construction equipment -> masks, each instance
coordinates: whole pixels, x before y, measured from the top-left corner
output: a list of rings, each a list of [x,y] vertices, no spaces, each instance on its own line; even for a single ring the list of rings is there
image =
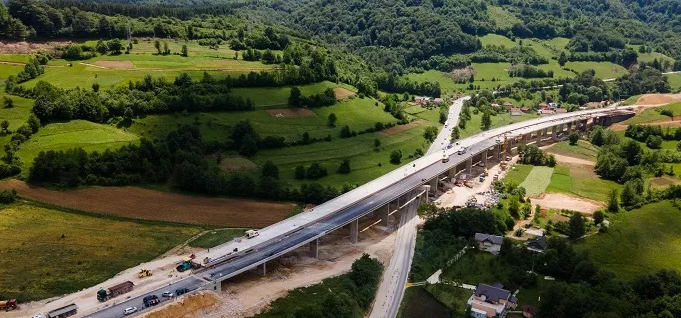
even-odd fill
[[[253,238],[259,235],[259,232],[256,230],[247,230],[245,233],[246,237],[250,239],[251,238]]]
[[[9,299],[11,300],[4,301],[0,301],[0,310],[4,310],[7,311],[17,309],[17,300],[15,299]]]
[[[201,265],[197,263],[193,262],[193,260],[189,257],[185,257],[180,265],[177,266],[176,269],[179,272],[183,272],[190,269],[196,269],[201,268]]]
[[[109,288],[105,289],[100,289],[97,293],[97,298],[101,303],[109,299],[128,292],[132,291],[134,284],[130,281],[126,281],[126,282],[118,284]]]
[[[151,270],[149,270],[142,268],[138,274],[138,278],[142,278],[150,276],[154,275],[153,274]]]
[[[489,174],[489,172],[487,168],[485,168],[484,171],[484,175],[486,178]]]
[[[74,304],[70,304],[70,305],[65,306],[51,311],[47,313],[47,318],[62,318],[74,315],[77,313],[78,306]]]
[[[447,163],[449,161],[449,157],[446,154],[446,152],[443,148],[443,154],[442,163]]]

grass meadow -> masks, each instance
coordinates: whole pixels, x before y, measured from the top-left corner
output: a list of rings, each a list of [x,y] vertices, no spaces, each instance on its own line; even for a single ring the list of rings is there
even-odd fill
[[[547,150],[551,153],[587,160],[593,161],[595,162],[597,157],[598,151],[598,147],[594,146],[590,142],[583,140],[579,140],[576,145],[570,145],[568,141],[562,141],[554,144]]]
[[[211,248],[222,244],[228,242],[237,237],[243,237],[245,229],[215,229],[204,233],[198,237],[188,243],[188,245],[192,247],[203,248]]]
[[[537,115],[533,114],[524,113],[519,116],[511,116],[510,113],[502,113],[492,116],[491,117],[491,124],[490,129],[492,129],[527,120],[537,118]],[[482,113],[475,114],[471,113],[471,119],[467,121],[465,129],[460,129],[460,134],[462,138],[468,137],[483,131],[481,126],[482,120]]]
[[[668,116],[660,114],[660,111],[665,110],[671,110],[676,116],[681,114],[681,103],[678,102],[667,105],[653,108],[649,108],[640,113],[633,117],[621,123],[629,125],[634,124],[640,124],[652,121],[664,119],[670,119]]]
[[[97,284],[112,277],[122,270],[153,259],[200,232],[197,227],[150,222],[135,221],[108,217],[100,217],[60,211],[25,203],[17,203],[9,205],[0,205],[0,227],[7,239],[3,243],[5,252],[12,257],[0,258],[0,288],[3,298],[17,298],[20,302],[47,298],[69,293]]]
[[[6,96],[11,98],[14,103],[14,108],[4,108],[4,106],[0,105],[0,121],[8,120],[9,124],[9,130],[11,133],[26,123],[33,105],[33,101],[25,98],[9,95],[4,93],[4,87],[0,94],[0,99]],[[10,142],[11,134],[0,134],[0,147],[5,147],[3,146]]]
[[[614,189],[620,189],[621,185],[613,181],[602,179],[597,176],[591,167],[585,166],[572,166],[558,165],[555,168],[546,192],[550,192],[565,193],[575,195],[602,202],[606,202],[610,192]]]
[[[638,275],[651,273],[661,269],[669,269],[678,270],[681,266],[681,239],[678,234],[681,230],[681,218],[679,218],[679,209],[673,206],[669,200],[651,204],[638,209],[617,214],[610,214],[608,218],[611,225],[606,233],[602,233],[589,237],[575,246],[579,250],[588,251],[593,258],[605,269],[609,270],[622,279],[631,279]]]
[[[510,169],[505,176],[504,179],[505,182],[515,181],[519,184],[523,183],[524,181],[533,169],[533,165],[518,164],[514,164]]]
[[[554,168],[542,166],[534,166],[523,182],[519,184],[526,189],[526,195],[529,197],[534,197],[538,196],[544,192],[546,188],[549,184],[554,170]]]

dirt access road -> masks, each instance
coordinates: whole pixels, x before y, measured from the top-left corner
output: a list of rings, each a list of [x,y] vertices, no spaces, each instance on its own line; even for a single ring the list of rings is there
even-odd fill
[[[240,199],[209,197],[177,194],[152,190],[136,187],[91,187],[73,190],[57,191],[31,185],[19,180],[9,180],[0,183],[0,189],[16,189],[19,196],[32,200],[78,210],[116,216],[138,219],[230,227],[251,228],[259,228],[268,226],[284,219],[294,208],[296,204],[287,203],[255,201]]]

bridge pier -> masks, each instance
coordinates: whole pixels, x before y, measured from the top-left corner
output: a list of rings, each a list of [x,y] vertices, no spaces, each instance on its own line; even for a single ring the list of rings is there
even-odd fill
[[[450,179],[454,179],[456,176],[457,171],[457,167],[455,165],[454,167],[448,170],[448,176]]]
[[[500,159],[500,155],[501,145],[498,144],[494,146],[493,154],[493,158],[496,160],[498,160]]]
[[[266,263],[265,261],[262,265],[263,273],[262,271],[262,276],[266,276]]]
[[[481,162],[483,163],[484,167],[487,167],[488,155],[488,149],[485,149],[482,153],[482,158]]]
[[[350,242],[354,244],[357,243],[358,239],[359,228],[358,227],[358,219],[354,219],[356,220],[351,221],[350,226]],[[398,208],[399,210],[399,206],[398,204]]]
[[[558,128],[558,126],[553,126],[552,129],[552,138],[555,142],[558,138],[557,134]]]
[[[220,281],[213,279],[212,279],[210,284],[206,286],[206,289],[216,291],[214,292],[221,293],[221,281]]]
[[[571,133],[572,127],[573,122],[572,124],[572,122],[568,122],[567,125],[567,133],[568,135]]]
[[[315,239],[314,241],[310,242],[310,257],[315,258],[315,259],[318,258],[318,253],[319,239]]]
[[[433,178],[430,183],[431,189],[434,193],[437,192],[438,186],[438,176],[437,176]]]
[[[389,215],[390,209],[389,205],[391,205],[389,203],[383,206],[384,207],[379,208],[379,214],[381,218],[381,226],[388,227],[389,223]]]
[[[471,157],[467,159],[466,164],[466,174],[469,179],[472,171],[472,162],[473,158]]]
[[[582,119],[582,126],[581,124],[582,128],[581,126],[583,132],[586,133],[588,130],[588,119],[584,119],[583,121]]]

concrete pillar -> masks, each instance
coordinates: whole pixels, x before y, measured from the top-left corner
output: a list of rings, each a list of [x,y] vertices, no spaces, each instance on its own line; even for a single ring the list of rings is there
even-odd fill
[[[567,125],[567,132],[565,132],[569,135],[571,133],[572,129],[572,124],[573,124],[572,122],[568,122]]]
[[[310,257],[317,258],[318,258],[318,251],[319,239],[315,239],[314,241],[310,242]]]
[[[216,280],[212,280],[212,282],[208,288],[212,288],[212,290],[218,293],[221,293],[221,281]]]
[[[356,220],[351,221],[350,226],[350,242],[354,244],[355,243],[357,243],[358,239],[358,231],[359,233],[358,224],[358,219],[354,219]]]
[[[524,134],[523,136],[522,134],[521,140],[522,138],[521,143],[524,145],[528,144],[528,139],[529,141],[530,134]]]
[[[485,149],[482,153],[482,159],[481,161],[485,167],[487,167],[488,153],[488,149]]]
[[[557,126],[553,126],[552,129],[552,138],[554,141],[558,139],[557,132],[558,132],[558,128]]]
[[[389,215],[390,209],[389,204],[387,204],[380,208],[379,209],[379,215],[381,218],[381,226],[387,227],[389,223]]]
[[[440,176],[436,176],[430,181],[431,191],[436,192],[437,192],[438,186],[438,177]]]
[[[457,168],[455,165],[454,167],[448,170],[448,176],[450,179],[454,179],[456,176]]]
[[[466,173],[468,178],[470,178],[472,170],[472,157],[471,157],[467,159],[466,164]]]
[[[262,275],[265,276],[266,276],[266,263],[265,261],[262,265],[263,270]]]
[[[587,127],[588,122],[588,119],[584,119],[583,121],[582,119],[582,128],[583,132],[587,132],[588,130],[588,125]]]
[[[493,157],[495,160],[499,160],[500,158],[501,145],[495,145],[494,148],[493,153]]]

